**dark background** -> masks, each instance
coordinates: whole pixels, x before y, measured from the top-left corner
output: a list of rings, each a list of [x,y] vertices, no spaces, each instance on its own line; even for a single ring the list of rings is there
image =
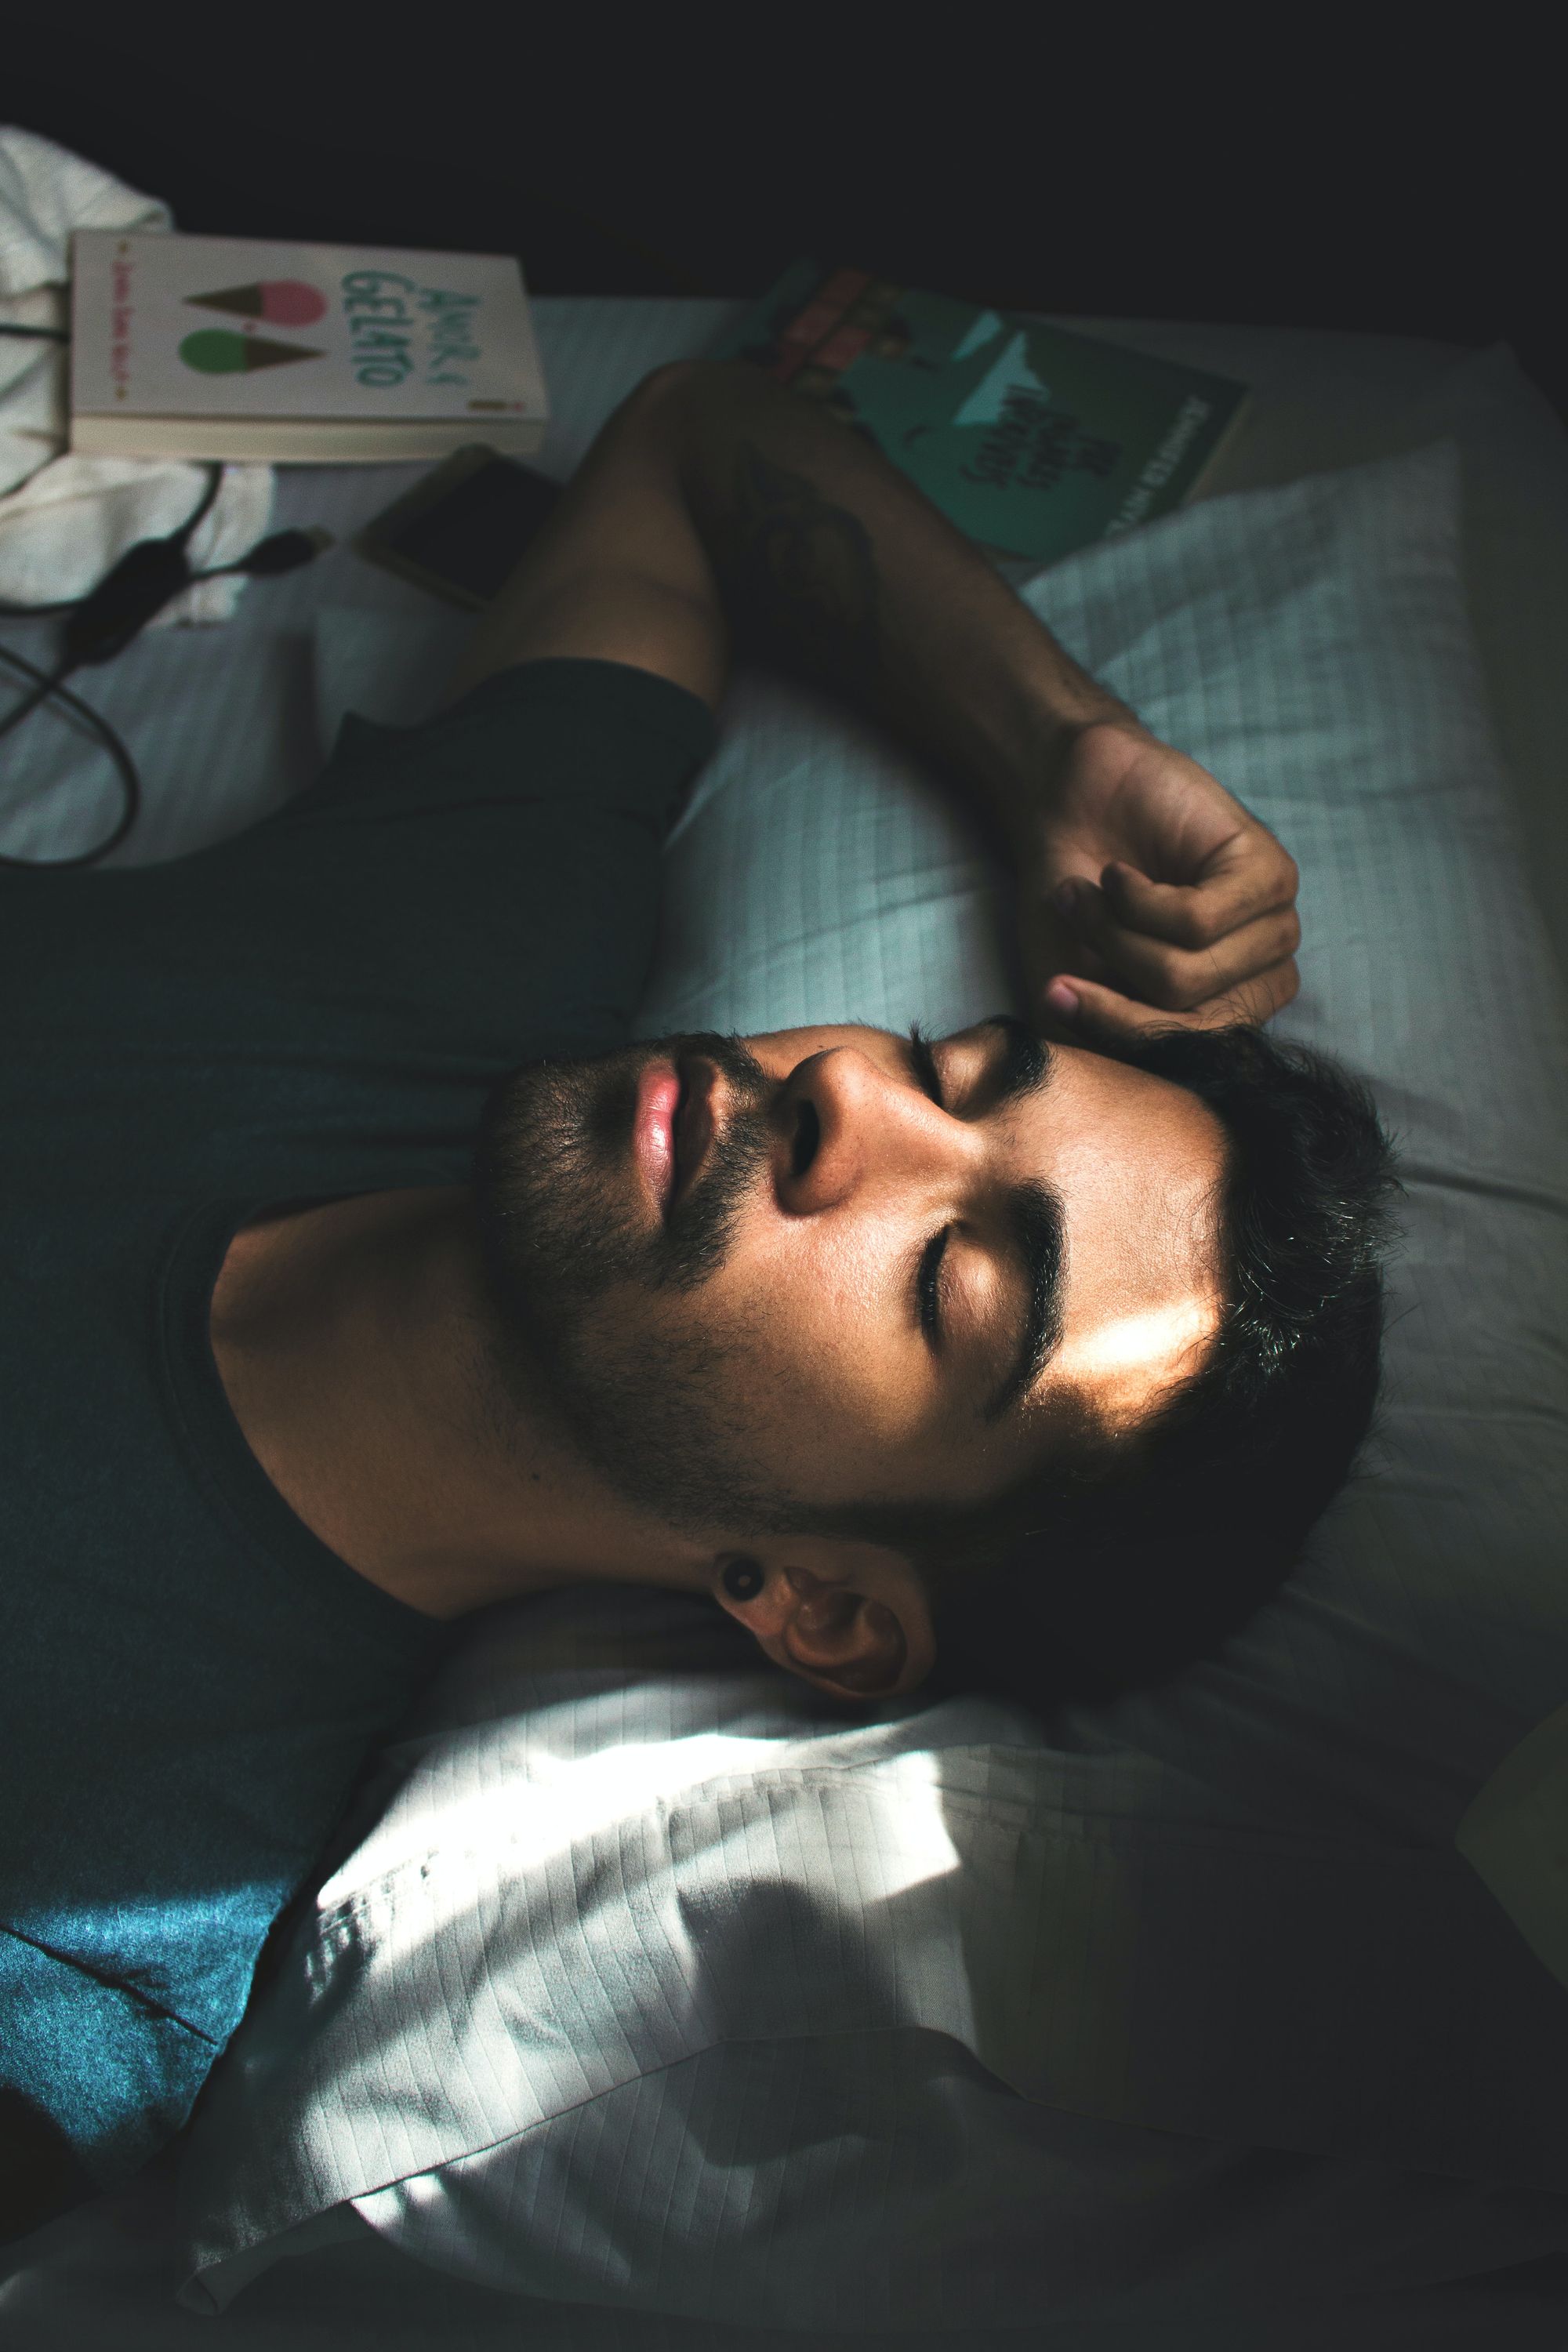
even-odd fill
[[[1428,337],[1475,348],[1505,339],[1539,385],[1568,414],[1568,340],[1563,324],[1562,141],[1547,119],[1558,79],[1542,34],[1523,38],[1505,13],[1407,20],[1402,56],[1378,55],[1376,19],[1259,12],[1251,21],[1127,12],[1088,18],[988,5],[936,11],[580,10],[556,26],[524,9],[357,15],[351,31],[322,11],[77,13],[8,33],[4,116],[68,144],[173,205],[177,226],[192,231],[516,252],[535,293],[758,295],[796,255],[846,262],[967,299],[1062,313],[1325,328]]]

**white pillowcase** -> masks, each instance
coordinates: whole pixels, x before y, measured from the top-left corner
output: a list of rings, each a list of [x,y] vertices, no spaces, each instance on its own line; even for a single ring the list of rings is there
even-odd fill
[[[1049,2124],[1178,2135],[1568,2189],[1560,2130],[1568,2006],[1452,1846],[1456,1821],[1500,1759],[1562,1700],[1568,1674],[1567,1127],[1563,995],[1524,878],[1459,583],[1458,450],[1445,442],[1411,456],[1202,504],[1039,574],[1024,593],[1075,656],[1276,826],[1302,868],[1303,992],[1279,1026],[1368,1075],[1402,1145],[1408,1195],[1375,1471],[1340,1498],[1289,1585],[1218,1658],[1162,1691],[1031,1719],[980,1702],[884,1709],[847,1732],[679,1601],[662,1612],[627,1595],[625,1648],[572,1649],[573,1603],[517,1611],[469,1650],[390,1763],[369,1836],[334,1871],[213,2083],[186,2166],[195,2305],[219,2303],[279,2234],[344,2201],[410,2252],[512,2291],[755,2322],[846,2324],[875,2272],[879,2325],[963,2328],[974,2222],[952,2162],[952,2103],[916,2095],[940,2043],[1002,2095],[964,2108],[964,2177],[1015,2179],[987,2325],[1023,2326],[1059,2292],[1068,2249],[1041,2224],[1053,2177]],[[676,842],[646,1032],[845,1019],[956,1027],[1007,1000],[986,866],[919,761],[827,699],[743,672]],[[576,1618],[601,1643],[617,1598],[596,1594]],[[1110,2243],[1133,2273],[1138,2224],[1130,2207]],[[849,2068],[860,2090],[848,2116],[823,2091]],[[872,2155],[893,2136],[908,2159],[894,2179]]]

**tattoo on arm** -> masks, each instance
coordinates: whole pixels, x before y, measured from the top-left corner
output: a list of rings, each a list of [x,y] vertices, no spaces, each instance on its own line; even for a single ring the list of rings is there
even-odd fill
[[[737,635],[752,637],[759,653],[796,659],[810,676],[842,685],[870,684],[879,667],[879,584],[870,534],[855,514],[826,499],[806,478],[786,470],[744,442],[738,450],[728,515],[730,541],[720,576]]]

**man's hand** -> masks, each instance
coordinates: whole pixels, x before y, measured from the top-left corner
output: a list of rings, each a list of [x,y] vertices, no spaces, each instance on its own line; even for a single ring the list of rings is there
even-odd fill
[[[1279,841],[1197,762],[1135,725],[1100,721],[1072,736],[1049,791],[1015,831],[1020,937],[1031,1014],[1049,1034],[1068,1042],[1112,1043],[1157,1028],[1264,1022],[1290,1002],[1298,991],[1297,867]]]

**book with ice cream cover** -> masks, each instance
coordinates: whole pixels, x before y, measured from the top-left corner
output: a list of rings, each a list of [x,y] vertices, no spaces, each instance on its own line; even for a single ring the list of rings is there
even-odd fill
[[[70,447],[78,451],[132,456],[310,461],[390,461],[443,455],[477,439],[521,457],[539,450],[549,421],[547,393],[521,267],[514,257],[113,231],[78,231],[73,238]]]
[[[851,266],[827,269],[801,258],[707,356],[748,360],[809,397],[875,444],[968,536],[995,554],[1050,562],[1183,505],[1201,486],[1247,409],[1247,386],[1039,320],[905,287]]]

